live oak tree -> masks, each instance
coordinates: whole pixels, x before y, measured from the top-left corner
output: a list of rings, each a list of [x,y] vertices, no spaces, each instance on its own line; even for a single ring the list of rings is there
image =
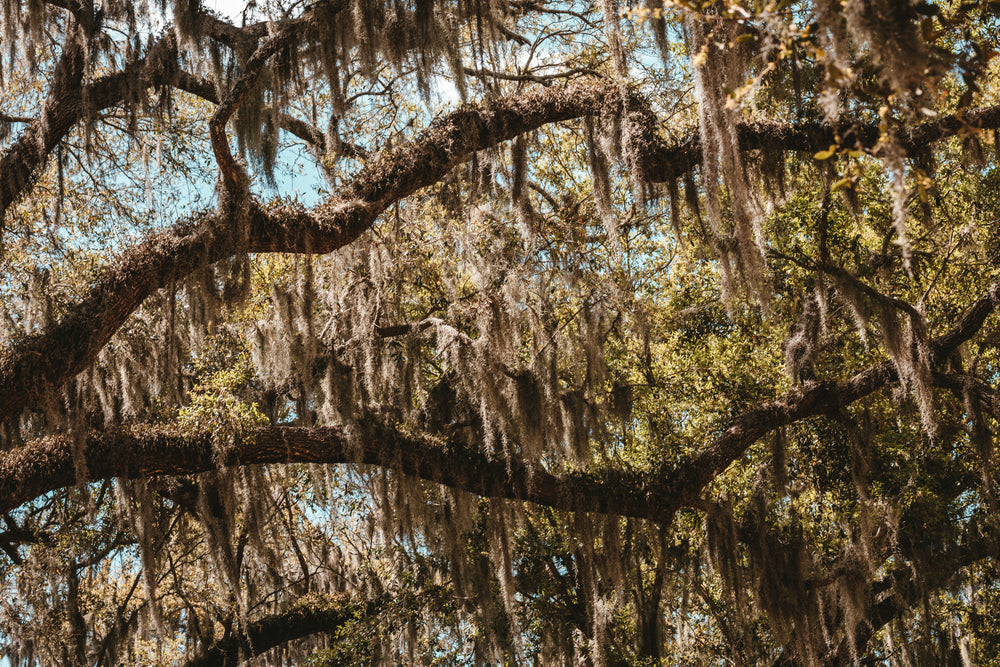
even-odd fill
[[[262,2],[226,18],[194,0],[149,5],[128,0],[7,0],[2,9],[0,207],[2,234],[0,428],[0,640],[10,665],[461,664],[992,664],[1000,660],[1000,531],[992,436],[1000,415],[998,153],[997,3],[876,0],[637,4],[462,0]]]

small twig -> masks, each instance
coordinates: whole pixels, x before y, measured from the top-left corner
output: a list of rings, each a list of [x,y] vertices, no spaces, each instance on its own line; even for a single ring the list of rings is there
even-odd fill
[[[768,251],[768,255],[790,262],[804,269],[820,271],[850,284],[857,289],[876,301],[891,306],[904,312],[913,318],[922,319],[921,313],[911,304],[904,300],[884,294],[859,279],[847,270],[835,265],[821,262],[812,262],[793,257],[772,249]]]
[[[599,78],[605,78],[602,74],[589,68],[579,67],[564,71],[545,75],[525,74],[514,74],[484,69],[477,69],[464,67],[465,74],[479,78],[490,78],[513,81],[538,83],[544,86],[551,85],[552,81],[556,79],[570,77],[579,74],[583,74]]]

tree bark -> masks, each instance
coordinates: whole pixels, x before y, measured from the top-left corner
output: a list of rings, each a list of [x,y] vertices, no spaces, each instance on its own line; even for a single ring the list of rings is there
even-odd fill
[[[359,603],[345,596],[308,595],[288,610],[267,616],[249,623],[243,628],[211,645],[202,655],[187,662],[183,667],[235,667],[241,663],[291,641],[318,634],[332,634],[349,623],[378,614],[379,606],[377,602]]]

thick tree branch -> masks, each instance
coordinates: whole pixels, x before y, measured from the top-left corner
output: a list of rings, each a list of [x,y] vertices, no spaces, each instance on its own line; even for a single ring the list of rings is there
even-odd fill
[[[538,91],[496,102],[488,107],[466,106],[434,123],[421,137],[388,155],[376,157],[339,196],[312,210],[251,208],[246,238],[251,252],[329,252],[358,238],[389,205],[439,180],[468,155],[549,123],[622,108],[635,109],[632,99],[622,100],[623,91],[613,86],[595,85]],[[91,295],[75,306],[55,327],[8,350],[0,360],[0,419],[6,419],[33,404],[86,368],[128,316],[155,290],[190,273],[199,266],[222,259],[236,252],[232,233],[211,216],[205,216],[194,228],[156,238],[125,253],[96,283]],[[810,384],[781,399],[764,403],[742,416],[701,453],[683,465],[671,477],[672,495],[692,503],[705,485],[769,430],[806,417],[827,413],[878,390],[897,379],[892,365],[885,361],[842,383]],[[976,330],[996,305],[999,290],[995,285],[969,312],[952,332],[935,342],[935,359],[939,361]],[[642,135],[645,150],[644,168],[656,176],[656,166],[678,149],[663,149],[654,136]],[[111,76],[101,84],[108,99],[121,96],[118,81]],[[784,133],[785,146],[793,146],[811,135],[802,129]],[[936,135],[927,124],[919,134],[935,138],[950,127],[942,120]],[[976,117],[993,122],[993,116],[985,112]],[[777,130],[768,132],[771,138],[783,135]]]
[[[88,296],[78,303],[55,325],[43,333],[28,337],[8,348],[0,356],[0,415],[5,419],[48,395],[87,367],[125,321],[151,293],[172,281],[184,277],[206,262],[217,261],[234,251],[234,239],[219,229],[214,218],[208,215],[200,226],[188,233],[158,236],[123,253],[93,286]]]
[[[993,283],[977,301],[967,309],[956,324],[946,333],[932,342],[933,358],[933,363],[939,363],[948,357],[961,345],[972,337],[981,328],[985,321],[1000,304],[1000,281]]]
[[[104,77],[88,85],[88,89],[52,87],[42,115],[30,122],[16,142],[5,151],[0,161],[0,217],[29,189],[51,151],[85,115],[84,98],[97,111],[119,104],[140,88],[175,83],[177,59],[175,37],[170,33],[152,48],[146,58],[127,67],[122,72]],[[749,150],[764,148],[788,151],[812,152],[826,148],[840,136],[844,145],[873,148],[880,134],[876,124],[846,124],[837,128],[817,122],[782,124],[763,121],[739,126],[741,146]],[[645,177],[654,182],[673,180],[696,167],[700,163],[701,152],[697,132],[670,146],[647,133],[644,149],[638,158]],[[969,129],[1000,129],[1000,109],[999,105],[946,116],[920,125],[900,135],[900,144],[905,150],[914,151],[932,142],[958,134]],[[203,31],[234,49],[245,49],[267,35],[267,25],[262,23],[240,28],[206,14],[201,17]],[[195,89],[182,75],[181,88],[215,102],[217,94],[200,84]],[[295,123],[288,123],[286,128],[304,140],[316,143],[317,133],[305,131]],[[309,22],[310,15],[278,25],[281,30],[298,29]]]
[[[46,0],[46,4],[62,9],[67,11],[79,20],[81,16],[89,9],[88,5],[80,0]]]
[[[559,476],[518,462],[491,459],[477,451],[461,450],[434,440],[405,436],[394,430],[370,424],[351,436],[336,426],[324,429],[272,428],[258,430],[217,459],[208,434],[184,434],[174,431],[124,431],[88,437],[84,452],[89,479],[186,474],[210,470],[219,463],[237,465],[290,462],[357,463],[386,466],[402,473],[486,496],[524,500],[561,509],[620,514],[668,524],[679,507],[698,504],[698,496],[716,476],[770,430],[812,416],[838,413],[843,407],[890,384],[898,379],[892,363],[883,361],[842,382],[810,383],[777,400],[764,402],[737,418],[705,449],[670,472],[608,472],[599,477],[584,475]],[[6,511],[41,494],[76,482],[71,440],[56,435],[4,454],[0,460],[0,512]],[[959,321],[951,331],[934,341],[934,363],[938,363],[977,331],[995,306],[1000,287],[994,285]]]
[[[175,84],[178,66],[177,42],[173,31],[169,31],[150,47],[145,57],[127,65],[119,72],[107,75],[89,82],[82,82],[82,53],[68,42],[60,64],[56,69],[50,89],[39,116],[29,120],[16,141],[5,150],[0,158],[0,228],[8,210],[31,188],[44,166],[49,155],[63,138],[77,125],[93,114],[139,97],[146,88]],[[198,16],[199,30],[236,51],[249,50],[275,26],[264,21],[241,28],[203,12]],[[334,0],[319,0],[304,16],[276,24],[279,30],[297,30],[310,24],[317,9],[329,5]],[[68,1],[52,3],[86,19],[85,4]],[[206,98],[207,89],[194,93]],[[211,97],[217,96],[213,86]]]
[[[52,150],[87,114],[119,104],[148,86],[173,85],[177,67],[176,40],[171,31],[150,49],[145,58],[129,65],[121,72],[103,77],[89,84],[67,86],[55,80],[40,116],[29,122],[17,141],[0,156],[0,218],[30,188]],[[739,134],[743,149],[769,148],[779,150],[810,152],[825,148],[840,138],[844,145],[873,148],[880,134],[876,124],[846,124],[837,128],[817,122],[789,124],[758,122],[740,125]],[[259,23],[240,28],[208,14],[200,14],[197,18],[201,32],[237,51],[248,52],[271,30],[295,32],[310,24],[317,10],[331,4],[335,8],[340,5],[333,0],[321,0],[302,16],[275,24]],[[697,166],[701,153],[697,132],[669,147],[647,132],[647,142],[638,158],[646,177],[653,182],[672,181]],[[900,144],[905,150],[914,151],[932,142],[973,129],[1000,128],[1000,109],[1000,105],[946,116],[913,128],[899,135]],[[315,140],[315,134],[289,123],[287,129],[306,141]],[[82,7],[77,3],[54,3],[72,11]],[[270,55],[270,49],[263,49],[261,56]],[[209,95],[195,92],[207,99]]]
[[[152,46],[145,57],[125,67],[122,71],[99,78],[89,83],[81,83],[80,75],[64,76],[56,75],[40,115],[29,122],[17,139],[0,157],[0,222],[7,212],[31,187],[45,166],[48,156],[76,125],[84,121],[90,115],[124,102],[148,87],[170,84],[176,67],[177,55],[176,42],[170,33]],[[82,72],[82,56],[73,56],[81,62],[66,69]],[[64,60],[72,54],[71,50],[64,56]]]
[[[351,600],[348,596],[310,595],[300,600],[290,609],[251,622],[232,635],[220,640],[208,648],[203,655],[185,663],[185,667],[235,667],[244,661],[263,654],[276,647],[298,639],[321,633],[332,634],[349,623],[374,616],[379,612],[380,604],[376,602],[361,603]]]
[[[836,127],[816,121],[789,124],[766,121],[739,124],[738,134],[742,150],[769,150],[814,153],[837,143],[848,148],[874,149],[881,134],[877,123],[845,123]],[[1000,104],[944,116],[901,132],[898,136],[899,146],[909,153],[916,153],[934,142],[970,131],[1000,128]],[[694,169],[701,161],[700,139],[696,132],[670,146],[663,145],[646,156],[644,167],[648,178],[656,183],[673,180]]]
[[[1000,392],[980,379],[964,373],[948,373],[938,372],[933,374],[933,381],[936,386],[952,390],[960,398],[967,393],[971,394],[994,420],[1000,422]]]
[[[393,203],[439,180],[468,155],[542,126],[586,115],[620,100],[620,91],[607,85],[546,90],[502,100],[485,107],[468,105],[438,120],[419,138],[371,161],[338,196],[311,210],[287,207],[265,209],[252,203],[246,218],[248,245],[243,251],[325,253],[347,245],[368,229],[380,213]],[[206,213],[194,226],[182,226],[171,234],[160,235],[123,253],[97,280],[87,297],[73,306],[58,323],[42,334],[29,336],[0,355],[0,421],[37,402],[84,370],[133,311],[154,291],[193,272],[197,267],[229,257],[238,250],[230,222]]]
[[[199,473],[225,466],[289,463],[358,464],[374,465],[481,496],[528,501],[562,510],[610,513],[667,523],[678,504],[659,474],[605,471],[597,475],[578,473],[557,475],[519,461],[494,458],[474,448],[428,436],[409,435],[397,429],[371,422],[345,427],[306,428],[277,426],[258,429],[225,446],[214,443],[210,432],[187,433],[177,429],[145,427],[90,434],[82,446],[87,478],[93,481],[115,477],[138,478]],[[0,455],[0,512],[8,511],[44,493],[77,483],[73,439],[66,436],[49,436]]]
[[[7,123],[17,123],[26,124],[32,122],[35,118],[0,113],[0,122]]]

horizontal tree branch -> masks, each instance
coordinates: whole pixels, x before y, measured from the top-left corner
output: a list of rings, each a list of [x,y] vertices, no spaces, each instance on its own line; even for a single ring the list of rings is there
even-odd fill
[[[0,122],[7,123],[20,123],[24,124],[32,122],[35,119],[32,117],[27,117],[7,114],[5,113],[0,113]]]
[[[212,645],[200,656],[185,663],[184,667],[235,667],[243,662],[289,642],[317,634],[333,634],[349,623],[364,619],[379,614],[379,602],[358,602],[345,595],[339,596],[314,594],[305,596],[289,609],[250,622],[230,636],[225,637]]]
[[[712,443],[671,470],[627,471],[606,470],[597,475],[585,473],[560,475],[514,460],[491,458],[478,449],[465,448],[433,438],[405,434],[398,430],[371,422],[352,427],[351,433],[341,427],[310,428],[272,427],[258,429],[220,452],[213,445],[210,433],[187,433],[173,429],[138,428],[88,435],[82,449],[88,481],[117,477],[137,478],[205,472],[218,466],[282,463],[359,463],[379,466],[486,497],[499,497],[527,501],[563,510],[608,513],[647,519],[667,525],[681,506],[700,506],[699,496],[707,485],[764,435],[774,429],[809,417],[840,413],[844,407],[899,380],[893,363],[885,360],[839,382],[809,382],[778,399],[763,402],[734,419]],[[50,436],[0,455],[0,514],[42,494],[78,482],[73,458],[74,444],[70,436]],[[995,283],[958,321],[954,327],[932,343],[932,364],[939,364],[976,332],[997,305],[1000,283]]]
[[[628,472],[608,470],[598,477],[583,474],[561,476],[514,461],[490,459],[478,451],[462,450],[435,440],[404,435],[395,430],[370,424],[352,435],[337,427],[310,429],[275,427],[257,430],[218,459],[208,435],[159,430],[128,430],[89,436],[83,450],[88,479],[186,474],[209,470],[218,464],[229,465],[300,462],[327,463],[361,463],[384,466],[402,473],[485,496],[524,500],[561,509],[620,514],[668,524],[679,507],[699,505],[698,496],[713,479],[768,431],[808,417],[838,413],[843,407],[896,381],[898,373],[889,361],[871,367],[842,382],[807,383],[779,399],[764,402],[735,419],[710,445],[672,470]],[[6,453],[0,459],[0,513],[46,492],[77,483],[71,438],[55,435]],[[996,306],[1000,284],[994,284],[960,319],[950,331],[933,342],[933,363],[939,363],[976,332]]]
[[[832,145],[868,150],[875,149],[880,137],[879,123],[843,123],[837,126],[817,121],[804,121],[793,123],[782,123],[771,121],[758,121],[741,124],[736,128],[742,150],[765,150],[785,152],[813,153],[826,149]],[[934,142],[968,132],[1000,128],[1000,104],[946,115],[899,132],[896,137],[900,147],[909,154],[916,154]],[[694,132],[671,146],[662,145],[647,155],[642,163],[647,176],[652,182],[664,182],[676,179],[699,166],[702,156],[698,132]]]
[[[549,74],[513,73],[501,72],[483,68],[478,69],[465,67],[464,72],[468,75],[478,78],[537,83],[544,86],[549,86],[556,80],[562,78],[569,78],[579,75],[585,75],[603,79],[602,74],[592,69],[583,67],[575,67],[568,70],[556,72]]]
[[[63,137],[90,112],[99,111],[126,101],[150,86],[173,85],[178,68],[176,37],[171,30],[149,49],[145,58],[128,65],[120,72],[106,76],[84,85],[70,86],[54,85],[40,115],[29,122],[20,136],[0,157],[0,218],[33,184],[47,157]],[[786,151],[814,152],[839,141],[845,146],[873,148],[879,139],[878,124],[845,124],[835,127],[817,121],[788,124],[766,121],[741,124],[738,131],[742,148],[749,150],[764,148]],[[337,6],[337,0],[320,0],[300,17],[274,23],[256,23],[240,28],[209,14],[198,13],[198,31],[239,52],[250,53],[271,30],[295,30],[310,25],[317,11]],[[947,115],[901,132],[898,136],[900,144],[907,151],[916,151],[935,141],[967,131],[1000,128],[1000,105]],[[701,155],[698,134],[694,133],[669,147],[661,142],[651,142],[639,160],[646,177],[655,183],[673,180],[696,167]],[[80,9],[79,2],[54,3],[71,11]],[[306,141],[305,134],[288,128]],[[551,75],[539,75],[540,79],[551,80]]]
[[[79,483],[73,451],[81,452],[88,481],[115,478],[141,478],[198,473],[231,466],[291,463],[358,464],[377,466],[480,496],[527,501],[561,510],[617,514],[667,523],[679,504],[660,480],[663,476],[640,472],[603,471],[598,474],[577,473],[555,474],[517,460],[491,457],[479,450],[430,436],[408,434],[399,429],[370,421],[354,425],[311,428],[284,426],[265,427],[248,432],[233,443],[216,443],[211,432],[187,432],[174,428],[137,427],[89,434],[78,450],[71,436],[50,436],[0,454],[0,514],[45,493]]]

